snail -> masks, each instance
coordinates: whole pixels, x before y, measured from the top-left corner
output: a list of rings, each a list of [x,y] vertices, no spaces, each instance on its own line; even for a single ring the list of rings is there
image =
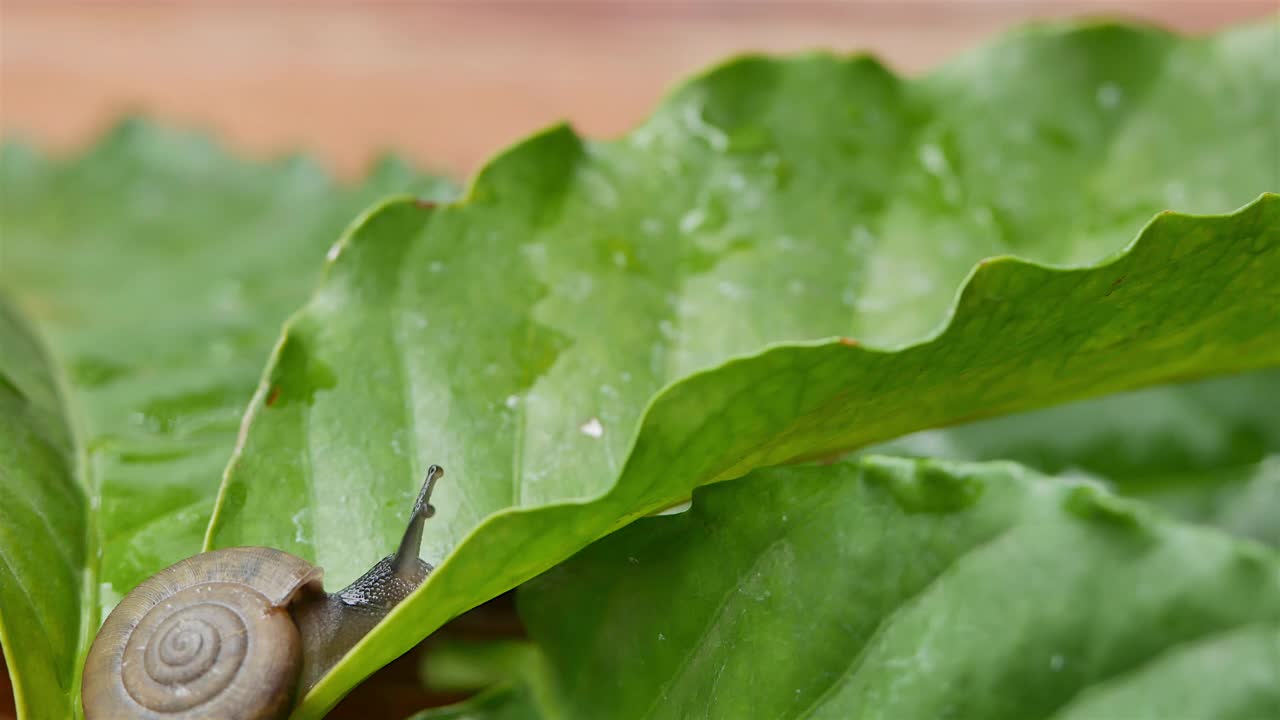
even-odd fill
[[[401,601],[423,582],[433,567],[419,558],[424,521],[435,514],[429,499],[443,469],[431,465],[398,548],[346,588],[335,593],[323,592],[321,568],[288,553],[266,547],[236,547],[207,552],[182,560],[143,581],[118,604],[103,623],[88,653],[82,681],[82,697],[86,720],[276,720],[287,715],[298,698]]]

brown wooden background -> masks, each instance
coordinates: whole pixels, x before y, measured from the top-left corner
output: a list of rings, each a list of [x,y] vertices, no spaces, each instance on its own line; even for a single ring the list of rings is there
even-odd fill
[[[347,177],[360,173],[378,152],[394,148],[420,164],[463,177],[497,151],[540,127],[565,118],[590,137],[614,137],[641,121],[673,82],[730,54],[751,50],[781,52],[815,48],[873,52],[902,73],[917,74],[1003,29],[1026,20],[1088,16],[1141,19],[1195,34],[1280,11],[1280,0],[868,0],[841,2],[625,0],[492,2],[220,1],[118,2],[103,0],[3,0],[0,10],[0,135],[21,134],[58,153],[84,146],[124,112],[142,112],[168,122],[212,130],[242,152],[263,157],[305,148]],[[346,717],[397,717],[422,704],[412,657],[379,674],[345,704]],[[12,719],[13,707],[5,673],[0,669],[0,720]]]
[[[903,73],[919,73],[1011,24],[1034,18],[1109,16],[1140,18],[1190,32],[1202,32],[1280,9],[1280,0],[880,0],[853,2],[742,2],[642,0],[487,2],[249,2],[242,0],[155,3],[51,0],[4,0],[0,38],[0,133],[21,132],[59,150],[84,145],[122,112],[136,109],[177,123],[211,128],[251,154],[273,154],[307,147],[347,176],[362,171],[377,151],[393,147],[419,162],[463,176],[493,153],[534,130],[564,118],[592,137],[616,136],[637,123],[675,81],[730,54],[747,50],[788,51],[812,48],[874,52]]]

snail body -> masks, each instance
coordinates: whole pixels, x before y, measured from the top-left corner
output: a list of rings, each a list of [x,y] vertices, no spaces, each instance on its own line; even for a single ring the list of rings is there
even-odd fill
[[[150,577],[125,596],[104,621],[90,649],[83,674],[82,700],[87,720],[276,720],[287,716],[298,696],[310,687],[393,608],[423,582],[433,568],[418,557],[424,521],[435,513],[428,500],[442,469],[431,466],[398,551],[382,559],[348,587],[332,594],[323,591],[323,570],[289,553],[266,547],[236,547],[207,552],[182,560]]]

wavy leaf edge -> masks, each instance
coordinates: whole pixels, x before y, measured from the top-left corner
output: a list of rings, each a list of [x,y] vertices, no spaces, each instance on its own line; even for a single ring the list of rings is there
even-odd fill
[[[952,302],[932,332],[914,341],[883,347],[863,344],[852,338],[836,336],[821,339],[769,343],[755,351],[739,354],[670,382],[654,393],[643,409],[629,442],[627,456],[629,460],[654,408],[677,388],[692,381],[715,375],[734,365],[753,361],[779,351],[842,345],[870,354],[891,355],[933,344],[944,338],[954,323],[957,310],[973,286],[983,275],[1004,267],[1051,271],[1064,273],[1102,270],[1125,259],[1159,223],[1177,219],[1196,221],[1227,220],[1247,214],[1270,203],[1280,203],[1280,193],[1263,192],[1253,201],[1231,212],[1200,215],[1167,210],[1154,216],[1124,248],[1092,264],[1061,264],[1043,263],[1009,254],[988,257],[973,266],[954,294]],[[223,480],[205,538],[205,551],[212,549],[213,534],[229,478],[244,448],[248,432],[258,414],[262,412],[271,389],[272,373],[293,330],[315,300],[314,296],[285,322],[279,339],[272,350],[257,388],[242,420],[236,446],[223,474]],[[409,205],[432,213],[437,205],[404,195],[396,195],[377,203],[354,219],[331,251],[318,285],[318,294],[328,280],[332,267],[341,260],[342,250],[378,215]],[[611,495],[616,484],[596,495],[545,504],[536,508],[513,508],[492,513],[465,536],[463,543],[495,518],[538,511],[545,508],[589,505]],[[470,190],[467,196],[448,205],[455,207],[466,205],[470,198]],[[543,134],[565,131],[565,126],[556,126]],[[526,142],[534,142],[542,133]]]

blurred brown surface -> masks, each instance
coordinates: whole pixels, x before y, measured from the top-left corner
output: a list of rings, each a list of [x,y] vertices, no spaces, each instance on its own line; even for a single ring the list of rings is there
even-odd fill
[[[348,176],[363,171],[377,152],[393,148],[421,163],[463,176],[495,152],[535,130],[564,118],[594,138],[617,136],[640,121],[674,82],[731,54],[751,50],[782,52],[813,48],[873,52],[901,72],[915,74],[1013,24],[1035,18],[1114,17],[1142,19],[1187,32],[1201,33],[1277,11],[1279,0],[887,0],[852,2],[691,2],[602,0],[598,2],[247,2],[131,2],[48,0],[4,0],[0,28],[0,134],[20,133],[59,151],[84,145],[125,111],[140,111],[174,123],[211,129],[251,155],[272,155],[305,147]]]
[[[13,720],[16,716],[16,711],[12,688],[2,651],[0,653],[0,720]]]

